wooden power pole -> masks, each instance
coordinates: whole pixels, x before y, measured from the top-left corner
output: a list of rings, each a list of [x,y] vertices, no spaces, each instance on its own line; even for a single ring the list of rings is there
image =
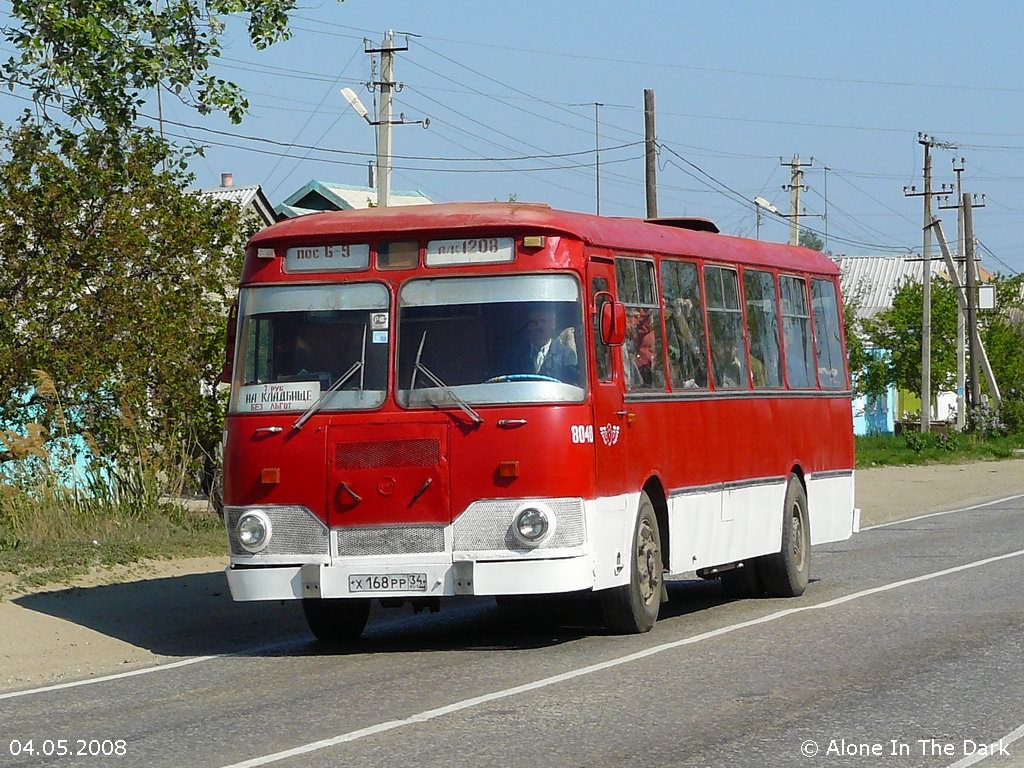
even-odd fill
[[[656,174],[657,170],[655,118],[655,97],[653,89],[644,89],[645,145],[646,171],[645,175],[646,183],[646,202],[647,218],[658,218]]]

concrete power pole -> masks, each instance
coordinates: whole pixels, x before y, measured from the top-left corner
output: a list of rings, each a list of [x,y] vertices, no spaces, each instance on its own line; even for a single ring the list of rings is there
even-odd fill
[[[980,388],[980,368],[977,317],[977,285],[975,255],[973,231],[973,216],[970,193],[963,193],[961,198],[964,220],[964,230],[967,282],[967,320],[969,332],[970,361],[971,373],[970,379],[971,389],[971,397],[970,404],[973,408],[980,404],[981,397]]]
[[[655,97],[653,89],[644,89],[645,144],[645,162],[646,202],[647,218],[657,218],[658,214],[656,173],[657,173],[655,116]]]
[[[378,120],[377,159],[378,207],[387,207],[389,203],[391,176],[392,132],[392,106],[393,92],[396,85],[394,79],[394,55],[397,50],[407,50],[408,46],[399,49],[394,46],[394,34],[389,29],[380,48],[375,51],[381,55],[381,79],[376,83],[380,90],[380,96]]]
[[[377,207],[388,207],[390,195],[392,148],[392,126],[397,125],[418,124],[425,128],[429,127],[429,119],[417,121],[406,121],[404,113],[400,113],[398,121],[393,119],[393,94],[404,87],[394,80],[394,59],[397,52],[408,50],[408,44],[400,47],[394,45],[394,32],[388,30],[380,48],[371,48],[369,40],[364,40],[364,52],[370,55],[381,54],[381,80],[371,81],[367,86],[371,91],[380,90],[380,98],[376,120],[370,120],[366,109],[350,89],[342,89],[343,94],[352,106],[369,124],[377,127]]]
[[[956,256],[956,270],[959,284],[964,286],[966,278],[965,267],[966,262],[964,232],[964,215],[962,183],[962,174],[965,169],[965,161],[963,157],[953,159],[953,170],[956,175],[956,205],[948,204],[948,197],[941,198],[939,209],[956,209],[958,213],[957,245]],[[957,320],[957,427],[962,430],[966,425],[966,364],[967,339],[966,332],[966,309],[958,303]],[[971,208],[984,207],[983,199],[981,203],[971,202]],[[977,198],[977,194],[971,197]]]
[[[810,167],[813,163],[813,158],[808,163],[801,163],[799,154],[796,154],[790,162],[782,162],[780,157],[780,165],[791,168],[791,182],[787,185],[783,185],[782,189],[791,192],[790,232],[789,245],[799,245],[800,191],[808,189],[802,183],[804,167]]]
[[[924,147],[924,192],[917,192],[915,187],[904,188],[904,194],[908,197],[921,196],[924,202],[923,249],[922,257],[923,277],[922,357],[921,408],[921,432],[926,433],[930,431],[930,423],[932,416],[931,377],[931,248],[932,233],[931,198],[934,195],[945,195],[950,191],[945,184],[939,192],[932,192],[932,183],[931,148],[935,146],[951,147],[924,133],[918,133],[918,143]]]

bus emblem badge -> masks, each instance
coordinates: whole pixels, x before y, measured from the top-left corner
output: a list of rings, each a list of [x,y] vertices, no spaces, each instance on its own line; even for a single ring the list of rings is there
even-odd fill
[[[380,480],[377,487],[378,493],[383,496],[389,496],[394,493],[396,486],[396,482],[393,477],[387,476]]]
[[[606,446],[610,447],[616,444],[618,440],[620,432],[620,426],[611,424],[606,424],[608,425],[601,426],[599,430],[602,438]]]

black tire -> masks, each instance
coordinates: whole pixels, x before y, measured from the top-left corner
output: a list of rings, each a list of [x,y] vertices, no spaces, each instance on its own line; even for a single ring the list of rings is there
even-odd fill
[[[764,592],[757,564],[753,561],[747,561],[742,567],[734,568],[721,573],[721,581],[724,591],[729,597],[741,599],[746,598],[755,598],[761,596]]]
[[[807,498],[802,482],[796,476],[790,476],[785,498],[781,548],[779,552],[759,559],[758,570],[765,593],[771,597],[796,597],[802,595],[809,583],[811,548]]]
[[[312,634],[319,640],[326,643],[343,643],[355,640],[362,634],[367,622],[371,601],[367,598],[336,598],[334,599],[302,599],[302,605],[306,620]]]
[[[630,579],[626,584],[599,592],[602,614],[606,625],[617,634],[637,634],[649,631],[657,621],[664,587],[660,532],[653,505],[646,493],[641,493],[638,515],[633,535],[630,562]]]

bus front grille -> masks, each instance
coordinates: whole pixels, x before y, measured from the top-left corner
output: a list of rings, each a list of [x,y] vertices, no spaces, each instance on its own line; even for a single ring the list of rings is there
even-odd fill
[[[445,552],[444,526],[420,525],[393,525],[385,526],[342,528],[335,528],[336,542],[336,553],[337,557],[434,553]]]
[[[403,440],[368,441],[336,443],[335,448],[335,464],[338,469],[356,470],[401,467],[436,466],[440,460],[440,445],[437,439],[407,439]]]

